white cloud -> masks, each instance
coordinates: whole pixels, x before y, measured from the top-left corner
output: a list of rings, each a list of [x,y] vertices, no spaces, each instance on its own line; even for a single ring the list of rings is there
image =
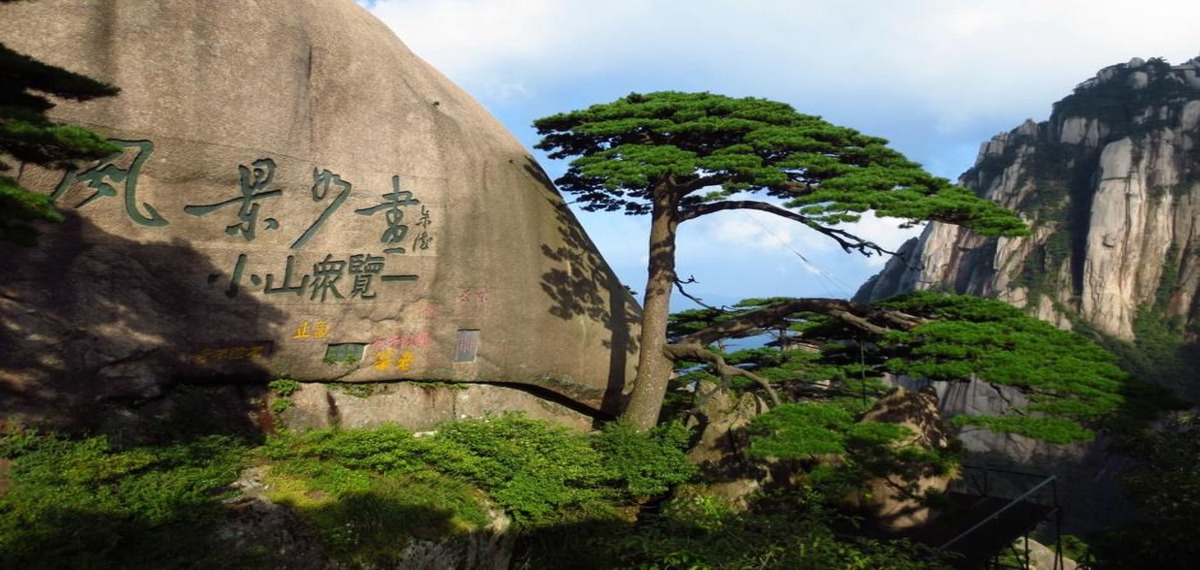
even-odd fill
[[[1102,67],[1136,58],[1162,56],[1176,63],[1198,55],[1195,28],[1200,18],[1200,4],[1191,0],[1143,0],[1135,4],[1116,0],[846,0],[839,2],[808,0],[623,0],[604,2],[577,0],[375,0],[372,9],[413,50],[485,104],[528,146],[536,140],[530,126],[534,118],[613,99],[631,91],[706,90],[736,96],[759,96],[788,102],[800,110],[892,140],[893,146],[941,175],[953,178],[969,167],[979,143],[1030,118],[1045,119],[1052,103]],[[739,213],[685,223],[680,234],[681,267],[726,279],[758,282],[773,278],[791,288],[805,272],[762,272],[760,265],[791,267],[797,251],[848,280],[857,279],[884,258],[845,257],[830,240],[792,223],[760,213],[750,222]],[[605,216],[583,217],[585,226],[614,268],[644,267],[646,233],[617,215],[611,222],[596,221]],[[892,249],[917,231],[897,231],[895,224],[867,217],[854,231]],[[644,280],[644,274],[628,280],[637,289]],[[552,176],[562,163],[546,163]]]
[[[681,239],[688,239],[687,232],[697,234],[705,242],[716,248],[737,248],[741,251],[790,253],[796,251],[821,251],[831,249],[826,239],[798,223],[768,213],[753,211],[729,211],[704,217],[681,226]]]
[[[1179,0],[1146,0],[1135,6],[1113,0],[981,0],[851,1],[836,3],[809,1],[629,0],[613,3],[576,0],[381,0],[372,10],[393,28],[412,49],[456,80],[475,87],[494,82],[520,85],[555,78],[564,82],[605,74],[655,72],[690,82],[767,94],[801,103],[806,99],[850,92],[857,97],[875,96],[882,102],[899,97],[948,116],[948,127],[987,112],[1032,102],[1041,106],[1101,66],[1133,57],[1163,55],[1178,59],[1195,56],[1194,24],[1200,14],[1200,5]],[[1153,26],[1139,24],[1137,18],[1153,18]]]
[[[842,224],[837,227],[878,245],[886,249],[894,251],[910,238],[919,236],[925,224],[909,228],[899,228],[905,221],[893,218],[881,218],[867,213],[857,222],[850,224]]]
[[[1116,0],[940,0],[819,2],[815,0],[626,0],[610,3],[576,0],[379,0],[372,9],[415,51],[505,119],[518,137],[530,145],[536,140],[529,125],[536,117],[613,99],[632,91],[705,90],[737,96],[760,96],[788,102],[800,110],[892,140],[899,150],[951,179],[966,169],[974,153],[961,151],[1028,118],[1044,119],[1053,103],[1101,67],[1136,57],[1164,56],[1176,63],[1198,54],[1193,24],[1200,19],[1200,3],[1180,0],[1145,0],[1134,7]],[[1141,24],[1138,18],[1152,18],[1153,26]]]
[[[551,0],[378,0],[372,12],[390,26],[412,50],[452,77],[487,70],[507,61],[544,59],[563,40],[553,33],[555,21],[567,19],[568,15],[561,12],[567,4]]]

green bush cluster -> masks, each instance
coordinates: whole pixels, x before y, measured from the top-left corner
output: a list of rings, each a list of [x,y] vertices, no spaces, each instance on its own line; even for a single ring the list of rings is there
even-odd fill
[[[407,537],[432,540],[482,528],[491,521],[490,508],[507,511],[522,531],[584,521],[616,521],[625,507],[635,507],[694,476],[696,470],[682,454],[689,433],[676,423],[640,433],[629,424],[612,423],[596,434],[581,434],[545,422],[511,415],[492,419],[443,424],[436,434],[421,436],[392,425],[370,430],[317,430],[301,434],[283,433],[256,449],[230,437],[208,436],[164,446],[119,447],[102,436],[71,439],[15,429],[0,437],[0,567],[73,567],[106,568],[187,566],[201,561],[212,567],[270,567],[273,554],[268,544],[253,548],[234,543],[222,527],[233,513],[225,503],[237,494],[231,485],[250,463],[263,466],[267,497],[297,513],[321,543],[324,553],[355,567],[386,567],[398,564]]]
[[[212,531],[225,513],[221,500],[230,496],[230,486],[244,465],[248,448],[236,439],[214,435],[172,445],[119,448],[103,436],[73,439],[14,429],[0,437],[0,460],[9,467],[0,495],[0,568],[127,568],[174,567],[183,561],[208,560],[215,567],[255,564],[260,553],[232,548]]]
[[[682,455],[688,432],[675,423],[641,433],[627,423],[609,423],[599,433],[587,435],[514,414],[486,420],[470,420],[443,424],[435,434],[421,436],[393,425],[369,430],[316,430],[301,434],[285,434],[268,442],[261,453],[272,462],[268,482],[273,500],[293,506],[316,530],[327,553],[356,565],[388,566],[402,549],[396,537],[410,536],[428,539],[480,529],[489,523],[489,508],[503,509],[524,532],[555,526],[618,520],[620,508],[636,505],[692,477],[697,469]]]
[[[688,434],[680,425],[668,425],[642,432],[622,423],[609,424],[598,434],[587,436],[538,420],[509,415],[489,420],[472,420],[443,424],[437,433],[423,438],[396,426],[368,430],[319,430],[297,435],[286,435],[269,442],[263,453],[277,463],[273,470],[284,475],[303,478],[314,488],[334,495],[363,491],[379,476],[421,481],[442,478],[481,488],[490,500],[510,514],[519,525],[530,527],[611,512],[614,506],[636,504],[690,478],[696,472],[681,451]]]
[[[831,506],[840,505],[845,497],[866,490],[867,483],[874,479],[899,475],[899,480],[915,480],[918,476],[943,475],[957,468],[959,459],[957,448],[927,449],[907,442],[914,434],[909,427],[885,422],[860,421],[858,410],[836,402],[809,402],[784,404],[754,418],[748,428],[751,443],[747,453],[752,458],[786,461],[803,468],[792,478],[805,488],[819,492],[828,498]]]
[[[278,378],[268,383],[268,388],[281,397],[288,397],[290,396],[301,388],[301,383],[297,380],[285,378]]]
[[[1182,569],[1192,568],[1200,557],[1200,541],[1196,540],[1196,523],[1200,518],[1200,441],[1200,416],[1188,413],[1180,413],[1154,428],[1147,428],[1124,436],[1118,442],[1119,447],[1138,461],[1136,467],[1124,476],[1129,495],[1141,516],[1134,521],[1101,533],[1094,538],[1090,552],[1097,560],[1092,567],[1104,570],[1130,568]]]
[[[762,458],[805,459],[823,455],[843,455],[850,450],[879,445],[886,445],[910,435],[911,431],[900,425],[884,423],[857,422],[848,410],[835,403],[807,402],[782,405],[754,418],[751,424],[752,444],[749,450],[749,456]]]
[[[301,389],[301,382],[291,379],[283,378],[279,378],[268,383],[268,388],[275,393],[276,397],[270,402],[269,409],[275,414],[281,414],[296,405],[290,396]]]
[[[793,570],[797,569],[924,570],[947,568],[943,557],[930,549],[904,540],[875,539],[852,535],[858,522],[826,507],[830,498],[811,489],[783,489],[760,495],[751,501],[748,511],[740,512],[702,486],[682,486],[655,511],[644,511],[636,524],[622,523],[542,529],[524,541],[516,559],[527,568],[571,568],[580,570],[637,569],[662,569]]]

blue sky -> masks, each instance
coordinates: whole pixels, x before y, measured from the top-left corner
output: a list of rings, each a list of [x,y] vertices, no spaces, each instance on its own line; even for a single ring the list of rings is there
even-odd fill
[[[613,100],[629,93],[663,90],[708,91],[725,95],[762,97],[790,103],[799,111],[891,140],[892,146],[936,174],[953,179],[970,167],[982,142],[1029,119],[1046,120],[1051,104],[1102,67],[1134,58],[1164,57],[1175,64],[1200,55],[1200,2],[1176,0],[906,0],[609,0],[363,0],[411,49],[476,98],[529,148],[554,178],[566,167],[531,149],[538,139],[530,123],[536,118]],[[847,297],[886,260],[845,254],[835,244],[795,224],[763,214],[726,211],[681,225],[678,264],[681,276],[698,280],[689,290],[713,304],[731,303],[744,297],[773,295]],[[648,220],[612,214],[579,213],[583,225],[623,281],[638,292],[644,289]],[[896,222],[867,217],[856,229],[862,235],[894,248],[920,230],[897,230]]]

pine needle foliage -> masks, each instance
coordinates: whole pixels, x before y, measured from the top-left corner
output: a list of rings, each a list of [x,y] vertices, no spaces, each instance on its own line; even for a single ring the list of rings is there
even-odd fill
[[[562,190],[574,194],[588,211],[620,211],[632,215],[649,214],[656,193],[666,184],[683,196],[680,208],[683,220],[709,212],[703,205],[724,202],[739,194],[756,193],[784,204],[816,224],[835,224],[857,220],[860,214],[872,209],[879,215],[914,221],[934,220],[971,225],[984,235],[1023,234],[1025,224],[1004,209],[929,173],[887,145],[887,140],[831,124],[816,116],[801,114],[785,103],[755,98],[732,98],[716,94],[668,92],[632,94],[613,102],[539,119],[534,124],[543,139],[536,147],[550,152],[551,159],[575,157],[566,174],[556,181]]]
[[[383,476],[422,479],[441,476],[479,487],[522,526],[529,527],[559,522],[581,513],[609,509],[610,504],[636,504],[639,500],[666,492],[672,486],[690,479],[697,472],[682,453],[688,434],[681,426],[672,423],[643,433],[626,424],[611,424],[592,437],[513,414],[489,420],[468,420],[443,424],[435,435],[417,438],[413,432],[392,425],[370,430],[315,430],[304,434],[281,437],[269,443],[265,455],[279,462],[276,472],[310,481],[315,487],[333,495],[367,490],[373,480]]]
[[[1135,390],[1135,381],[1117,366],[1117,357],[1088,338],[1041,321],[1001,301],[972,297],[919,292],[879,303],[880,305],[933,319],[910,330],[892,332],[879,341],[888,357],[883,367],[890,372],[921,378],[960,381],[975,378],[994,384],[1018,388],[1029,397],[1028,405],[1014,407],[1006,417],[958,416],[956,423],[978,425],[997,431],[1015,433],[1057,443],[1092,439],[1092,430],[1087,427],[1127,406],[1126,395]]]
[[[56,123],[47,115],[55,106],[54,98],[81,101],[116,95],[119,89],[102,82],[37,60],[0,43],[0,239],[24,245],[33,245],[37,233],[31,222],[42,221],[57,222],[63,219],[46,196],[24,188],[12,177],[6,174],[15,168],[11,161],[57,169],[71,168],[81,161],[98,159],[118,151],[119,147],[87,128]],[[0,0],[0,3],[10,3],[15,0]]]
[[[230,486],[245,463],[248,450],[242,441],[223,436],[207,436],[168,445],[121,447],[104,436],[72,438],[26,430],[6,429],[0,436],[0,568],[159,568],[182,567],[181,561],[207,560],[212,567],[251,567],[263,563],[256,553],[234,548],[215,532],[226,513],[222,501],[232,496]]]
[[[870,255],[887,253],[883,248],[838,225],[859,220],[864,212],[900,219],[905,227],[928,219],[967,226],[984,235],[1024,235],[1027,230],[1021,220],[1000,206],[926,172],[921,166],[888,147],[887,141],[804,114],[784,103],[756,98],[733,98],[715,94],[667,91],[644,94],[634,93],[612,102],[538,119],[533,123],[542,139],[536,146],[555,159],[571,159],[567,171],[555,182],[585,210],[650,216],[649,268],[644,300],[637,378],[624,417],[646,430],[658,421],[672,367],[663,352],[668,332],[669,298],[676,281],[675,250],[677,227],[686,221],[723,211],[750,210],[765,212],[799,223],[835,241],[846,251]]]
[[[836,317],[801,312],[785,317],[793,335],[787,342],[808,348],[785,350],[762,347],[742,350],[725,355],[726,363],[745,368],[769,382],[785,401],[834,402],[850,413],[860,412],[883,391],[879,379],[885,373],[938,381],[963,382],[975,380],[1016,389],[1004,416],[960,415],[949,420],[959,426],[974,425],[998,432],[1018,434],[1057,444],[1090,440],[1097,426],[1150,419],[1165,406],[1150,384],[1135,379],[1118,366],[1119,357],[1083,334],[1061,330],[1001,301],[931,292],[918,292],[875,303],[874,309],[893,311],[914,320],[916,326],[884,328],[884,334],[868,333]],[[839,447],[839,438],[824,432],[838,422],[814,422],[822,408],[810,407],[778,415],[784,423],[809,430],[811,437],[801,438],[815,446]],[[711,379],[713,372],[707,367],[693,367],[680,380]],[[756,390],[752,383],[735,378],[732,388]],[[841,453],[831,448],[823,452]]]

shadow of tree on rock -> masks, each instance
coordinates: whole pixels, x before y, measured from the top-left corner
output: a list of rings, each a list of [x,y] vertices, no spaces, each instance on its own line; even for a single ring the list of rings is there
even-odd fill
[[[546,190],[545,197],[556,213],[557,228],[561,241],[540,246],[543,255],[557,266],[542,274],[541,287],[551,301],[550,313],[564,321],[581,317],[600,323],[612,333],[610,339],[603,342],[603,346],[610,350],[608,383],[602,406],[603,411],[616,415],[624,406],[622,391],[630,379],[625,377],[630,359],[636,356],[638,349],[634,333],[641,318],[641,312],[637,302],[600,255],[595,245],[588,237],[577,219],[563,200],[546,174],[534,160],[530,159],[524,168],[530,175],[541,183]]]
[[[270,354],[277,329],[286,319],[284,312],[245,293],[230,298],[225,287],[211,283],[211,276],[227,275],[231,269],[213,266],[208,256],[180,238],[167,242],[141,243],[101,229],[89,220],[69,212],[67,221],[43,231],[39,246],[26,248],[0,243],[0,257],[10,262],[0,279],[0,379],[0,415],[12,423],[70,429],[134,430],[141,419],[172,414],[171,406],[164,401],[178,383],[198,381],[234,386],[225,395],[232,402],[247,400],[246,383],[261,385],[270,377],[258,355]],[[245,405],[224,419],[253,428],[252,409]],[[242,347],[242,353],[208,352],[236,345]]]

